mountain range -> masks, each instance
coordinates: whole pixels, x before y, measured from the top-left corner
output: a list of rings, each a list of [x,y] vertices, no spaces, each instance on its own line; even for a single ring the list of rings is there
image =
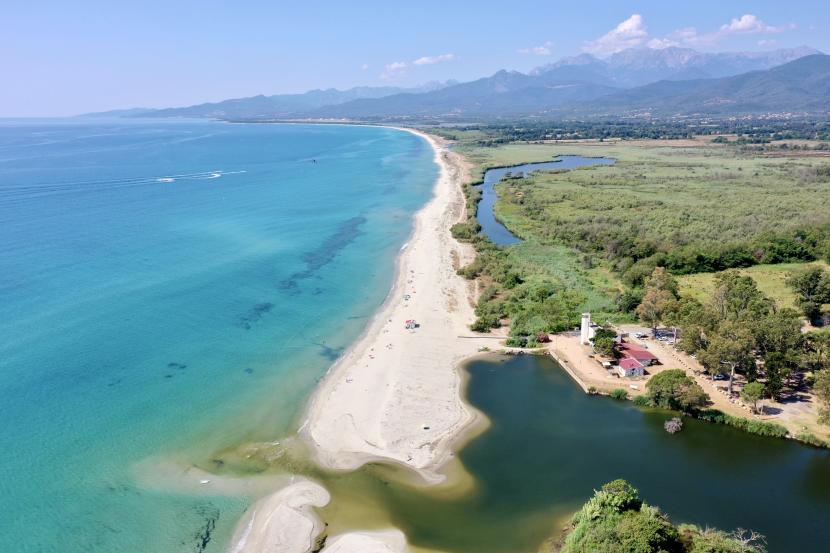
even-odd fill
[[[589,80],[602,79],[605,83],[622,88],[636,87],[662,80],[686,80],[716,78],[731,76],[752,71],[769,69],[809,55],[822,53],[814,48],[803,46],[794,48],[760,52],[739,52],[705,53],[686,48],[672,47],[662,49],[642,48],[627,49],[603,59],[587,54],[566,58],[530,71],[531,75],[560,74],[571,79],[579,70],[582,77]]]
[[[326,106],[333,106],[357,99],[373,99],[401,93],[426,93],[457,84],[456,80],[443,83],[433,82],[413,88],[387,87],[357,87],[342,91],[334,89],[314,90],[298,94],[287,94],[267,96],[261,95],[177,108],[153,109],[137,108],[88,114],[84,116],[175,117],[231,119],[281,118],[311,111]]]
[[[716,116],[781,112],[794,113],[830,113],[830,57],[808,47],[761,52],[703,53],[690,49],[669,47],[664,49],[637,48],[625,50],[603,59],[586,54],[563,59],[525,73],[501,70],[491,76],[464,83],[435,83],[414,89],[387,87],[362,87],[345,90],[316,90],[301,94],[250,97],[180,108],[133,112],[131,116],[152,117],[198,117],[243,120],[330,119],[376,120],[465,120],[534,117],[588,117],[708,115]]]

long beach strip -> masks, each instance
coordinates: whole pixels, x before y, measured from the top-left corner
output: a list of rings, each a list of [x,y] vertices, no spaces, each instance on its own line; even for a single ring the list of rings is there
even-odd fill
[[[453,457],[452,446],[482,416],[462,399],[463,380],[458,368],[461,362],[492,343],[492,339],[474,336],[467,326],[474,318],[474,287],[456,273],[456,268],[474,259],[472,247],[458,243],[451,235],[450,226],[463,219],[465,206],[462,184],[467,175],[464,161],[436,138],[405,128],[428,141],[433,148],[440,171],[431,200],[415,215],[413,233],[397,259],[397,268],[392,291],[359,340],[332,366],[312,397],[300,434],[310,445],[317,462],[326,469],[353,470],[370,461],[384,461],[404,465],[416,471],[428,483],[439,483],[446,477],[439,471]],[[291,540],[285,525],[297,525],[297,516],[308,519],[307,527],[320,527],[310,508],[327,495],[322,488],[315,494],[309,494],[309,482],[305,481],[285,488],[257,504],[240,524],[230,550],[236,553],[303,553],[309,538]],[[391,533],[353,532],[332,538],[323,552],[336,548],[338,552],[405,551],[407,543],[391,529]],[[314,502],[304,501],[312,495]]]

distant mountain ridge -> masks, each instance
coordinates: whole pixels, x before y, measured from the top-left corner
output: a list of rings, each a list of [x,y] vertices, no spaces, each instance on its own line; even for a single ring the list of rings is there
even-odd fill
[[[320,108],[304,115],[309,118],[351,118],[355,119],[424,118],[579,117],[649,115],[661,117],[688,114],[714,115],[783,112],[830,112],[830,92],[824,84],[830,73],[830,55],[812,54],[772,68],[716,78],[679,79],[678,67],[686,77],[703,73],[702,67],[713,67],[712,55],[704,55],[709,61],[692,64],[687,62],[669,63],[670,57],[680,53],[677,48],[674,52],[657,51],[657,56],[636,60],[636,51],[624,52],[625,64],[630,67],[636,64],[647,67],[652,76],[671,69],[676,80],[666,78],[632,88],[602,84],[611,80],[601,65],[583,55],[575,61],[538,71],[531,75],[502,71],[492,76],[429,93],[413,95],[395,95],[373,100],[363,99]],[[774,59],[757,57],[752,63],[771,64]],[[733,69],[740,64],[734,58],[730,58]],[[720,71],[729,72],[725,66],[720,65]],[[793,53],[775,59],[788,59]],[[656,58],[660,64],[651,63]],[[631,77],[628,82],[638,82]]]
[[[592,101],[588,101],[569,107],[571,114],[624,116],[637,115],[647,115],[664,117],[679,115],[735,115],[769,113],[818,113],[830,115],[830,56],[816,53],[767,70],[754,71],[724,78],[683,81],[673,81],[665,80],[635,88],[619,91]]]
[[[761,52],[739,52],[705,53],[686,48],[672,47],[662,49],[642,48],[626,49],[602,60],[587,53],[568,58],[531,70],[530,75],[558,73],[572,74],[577,70],[603,80],[605,84],[626,88],[640,86],[662,80],[687,80],[726,77],[757,70],[769,69],[809,55],[822,54],[818,50],[805,46]]]
[[[554,107],[605,95],[616,89],[581,79],[563,79],[558,75],[550,77],[546,75],[532,76],[517,72],[501,70],[492,76],[427,93],[417,94],[398,94],[376,99],[360,99],[334,106],[328,106],[303,114],[308,117],[325,118],[429,117],[445,115],[486,116],[497,114],[504,116],[515,116],[538,110],[540,106]]]
[[[669,116],[695,113],[717,115],[774,112],[830,112],[830,96],[825,86],[829,57],[807,46],[762,52],[703,53],[685,48],[631,48],[602,59],[586,54],[563,59],[525,73],[502,70],[490,76],[467,82],[434,83],[411,89],[392,87],[358,87],[347,90],[315,90],[300,94],[248,97],[186,107],[154,110],[121,110],[124,116],[213,118],[235,120],[290,120],[325,119],[381,120],[445,119],[454,120],[534,117]]]
[[[336,89],[314,90],[299,94],[266,95],[225,100],[220,102],[205,103],[186,107],[146,110],[130,115],[140,117],[180,117],[203,118],[239,119],[280,118],[330,105],[335,105],[362,98],[374,99],[404,92],[428,92],[455,85],[456,81],[448,81],[444,83],[432,82],[415,88],[385,87],[357,87],[341,91]],[[116,110],[129,112],[133,110]],[[114,112],[105,112],[106,115]],[[94,116],[100,114],[88,114]]]

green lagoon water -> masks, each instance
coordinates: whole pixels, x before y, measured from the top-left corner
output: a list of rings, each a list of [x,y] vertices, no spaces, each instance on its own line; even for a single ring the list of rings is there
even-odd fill
[[[534,553],[545,539],[558,533],[570,517],[603,483],[623,477],[636,486],[646,501],[659,506],[676,521],[728,529],[749,528],[767,535],[770,553],[823,552],[830,549],[830,453],[785,440],[758,437],[727,427],[685,419],[683,432],[671,436],[662,427],[672,413],[639,410],[630,403],[586,395],[550,357],[494,357],[469,363],[468,400],[488,415],[493,425],[458,454],[478,485],[473,493],[462,498],[446,499],[400,487],[376,484],[368,494],[366,484],[359,485],[364,500],[378,503],[391,513],[391,522],[404,530],[415,545],[460,553]],[[329,484],[334,489],[352,490],[344,477]]]
[[[164,553],[221,551],[248,501],[241,497],[195,496],[148,488],[137,483],[135,464],[158,458],[198,459],[248,440],[277,439],[292,431],[309,392],[334,359],[357,335],[389,291],[396,256],[411,230],[411,216],[430,196],[437,170],[429,144],[409,133],[379,128],[339,126],[236,125],[211,122],[0,121],[0,497],[0,552],[49,552]]]

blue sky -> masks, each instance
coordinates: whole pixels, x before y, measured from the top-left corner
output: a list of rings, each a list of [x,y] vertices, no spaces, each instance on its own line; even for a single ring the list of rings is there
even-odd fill
[[[5,0],[0,21],[0,116],[54,116],[133,106],[159,107],[185,105],[248,95],[299,92],[314,88],[391,85],[409,86],[434,80],[472,80],[503,68],[524,71],[559,58],[587,51],[603,56],[627,46],[686,46],[705,51],[760,50],[806,45],[830,52],[830,11],[824,1],[743,1],[731,0],[686,2],[552,1],[402,2],[384,1],[323,2],[316,0],[256,2],[164,1],[125,2]]]

